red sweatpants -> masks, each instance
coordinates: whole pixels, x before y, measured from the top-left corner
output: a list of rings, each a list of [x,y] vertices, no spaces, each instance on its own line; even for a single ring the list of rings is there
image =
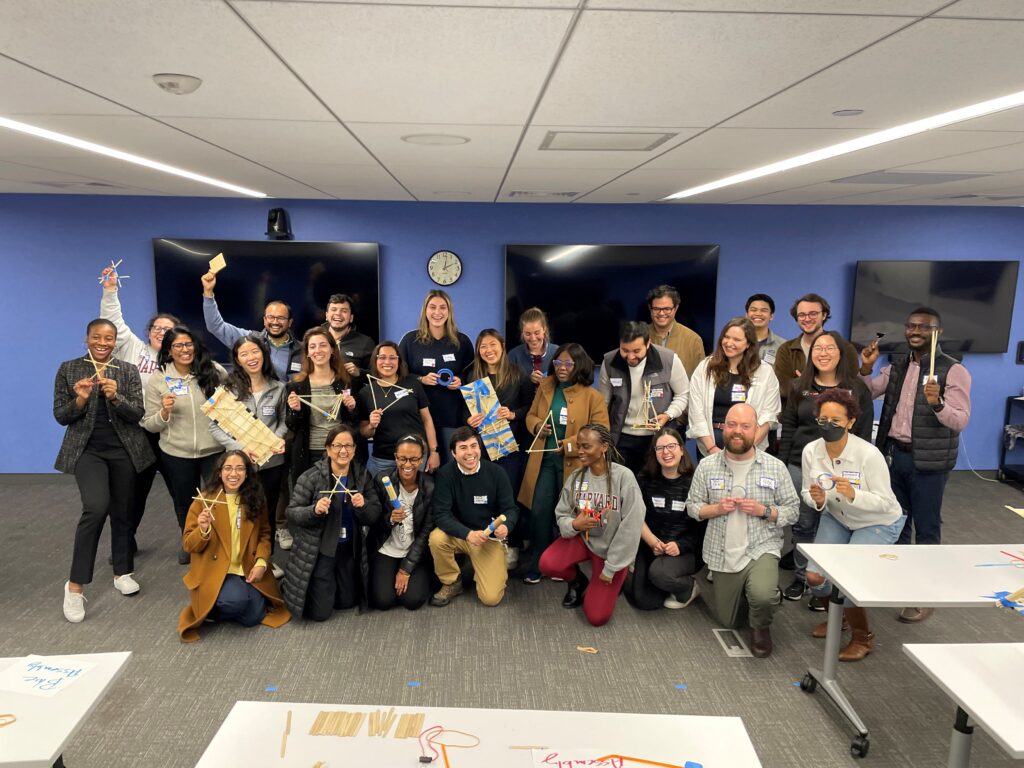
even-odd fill
[[[615,574],[610,584],[605,584],[599,577],[606,562],[588,549],[581,534],[570,539],[558,537],[542,554],[539,565],[542,574],[550,578],[562,578],[568,582],[575,578],[578,571],[577,564],[589,559],[593,576],[584,596],[583,611],[589,623],[593,626],[602,626],[610,620],[617,599],[629,569],[625,568]]]

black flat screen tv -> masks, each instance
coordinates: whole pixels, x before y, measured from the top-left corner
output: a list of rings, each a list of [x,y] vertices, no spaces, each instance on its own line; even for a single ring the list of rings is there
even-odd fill
[[[1015,261],[915,261],[858,261],[850,333],[850,340],[859,348],[874,340],[877,333],[885,333],[879,347],[882,352],[897,353],[906,351],[904,325],[910,313],[919,306],[931,307],[940,313],[943,329],[941,344],[946,352],[969,353],[1003,353],[1007,351],[1017,285],[1019,263]]]
[[[714,325],[719,245],[508,244],[506,248],[506,339],[511,348],[519,343],[518,317],[524,309],[535,306],[545,311],[550,322],[552,340],[557,344],[570,341],[579,342],[598,366],[604,353],[617,348],[621,322],[632,320],[651,321],[646,302],[647,291],[661,284],[673,285],[681,295],[681,302],[675,320],[697,332],[703,338],[706,349],[711,349],[717,334]]]
[[[201,277],[209,268],[209,260],[218,253],[224,254],[228,267],[218,273],[215,294],[219,309],[226,322],[241,328],[262,330],[264,309],[268,301],[281,300],[292,306],[292,333],[299,338],[309,328],[323,323],[327,301],[334,292],[352,296],[357,328],[372,338],[379,338],[378,245],[374,243],[293,241],[247,241],[165,238],[153,239],[157,308],[178,316],[189,328],[202,337],[216,359],[222,363],[230,362],[230,351],[207,332],[203,312]]]

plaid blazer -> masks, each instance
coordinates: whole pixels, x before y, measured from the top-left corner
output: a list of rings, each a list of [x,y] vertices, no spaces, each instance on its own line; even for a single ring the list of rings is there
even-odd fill
[[[98,387],[94,388],[85,408],[78,410],[75,405],[76,395],[73,388],[77,381],[94,375],[95,371],[91,362],[85,357],[62,362],[55,379],[53,412],[56,422],[67,427],[54,467],[59,471],[72,474],[91,436],[99,407],[106,408],[114,429],[131,459],[136,471],[141,471],[156,460],[139,422],[144,414],[141,380],[135,364],[116,359],[106,373],[117,382],[116,406],[105,398]]]

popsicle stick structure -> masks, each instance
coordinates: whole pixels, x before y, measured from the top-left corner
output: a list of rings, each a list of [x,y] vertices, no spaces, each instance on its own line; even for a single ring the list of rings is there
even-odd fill
[[[215,518],[213,512],[213,507],[219,500],[223,492],[223,488],[219,489],[217,496],[211,499],[204,497],[200,489],[196,489],[197,496],[191,498],[195,500],[201,501],[206,512],[210,515],[211,519],[215,521]]]
[[[658,420],[658,415],[651,396],[651,383],[645,380],[643,398],[640,412],[636,421],[631,428],[638,429],[657,431],[662,426]]]
[[[484,419],[477,429],[480,434],[489,457],[493,461],[520,450],[513,436],[508,420],[496,415],[501,406],[496,394],[487,379],[479,379],[459,388],[471,415],[482,415]]]
[[[371,374],[367,374],[371,396],[375,410],[381,410],[382,413],[395,404],[403,397],[413,394],[413,390],[389,383]],[[377,398],[377,390],[374,389],[374,383],[380,391],[381,397],[379,402]],[[390,395],[393,399],[389,404],[387,400]]]
[[[99,379],[104,378],[105,371],[109,368],[119,368],[112,361],[102,362],[97,361],[89,351],[84,359],[91,363],[95,371],[94,378]]]
[[[226,262],[223,253],[217,253],[209,262],[209,271],[215,274],[222,270],[226,267]]]
[[[121,275],[117,273],[117,268],[123,261],[123,259],[114,263],[112,259],[110,267],[104,268],[99,277],[98,276],[98,281],[102,284],[109,276],[113,275],[116,280],[118,288],[122,287],[121,280],[130,278],[130,275]]]
[[[246,451],[255,454],[256,465],[262,465],[276,453],[280,453],[284,446],[284,439],[278,436],[246,409],[244,405],[221,385],[206,402],[201,405],[201,410],[212,420],[217,422],[221,428],[244,447]]]
[[[312,409],[320,413],[330,420],[337,421],[339,412],[346,394],[342,392],[335,397],[330,410],[326,410],[313,402],[311,398],[300,395],[296,395],[300,402],[306,405]]]
[[[550,424],[552,430],[551,435],[555,441],[555,448],[547,448],[543,447],[546,443],[546,435],[541,448],[534,447],[541,438],[541,434],[544,424],[539,428],[526,452],[527,453],[557,452],[561,447],[561,443],[557,436],[553,414],[549,410],[545,423]]]
[[[354,492],[349,489],[343,484],[341,476],[333,475],[331,476],[335,478],[335,486],[330,490],[320,491],[320,495],[327,495],[333,499],[333,496],[338,493],[343,493],[350,496],[354,496]]]

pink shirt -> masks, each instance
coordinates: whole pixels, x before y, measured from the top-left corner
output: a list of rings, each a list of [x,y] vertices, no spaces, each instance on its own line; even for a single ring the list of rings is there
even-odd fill
[[[941,424],[958,433],[966,428],[970,415],[970,394],[971,376],[962,364],[951,366],[947,374],[943,396],[945,407],[934,415]],[[912,442],[912,420],[918,385],[922,376],[919,362],[911,360],[903,384],[888,435],[892,439],[906,443]],[[862,380],[868,387],[874,399],[884,395],[887,388],[892,368],[891,364],[881,369],[877,377],[860,375]]]

